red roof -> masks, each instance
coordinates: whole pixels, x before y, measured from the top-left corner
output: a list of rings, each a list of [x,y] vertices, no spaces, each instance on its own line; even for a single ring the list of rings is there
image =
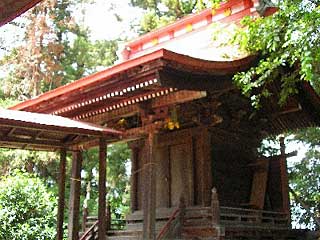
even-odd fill
[[[94,139],[101,137],[108,139],[118,139],[122,133],[118,131],[93,124],[77,121],[62,117],[45,114],[33,113],[23,111],[19,111],[0,109],[0,147],[30,149],[53,151],[61,148],[72,149]]]
[[[38,113],[34,113],[22,111],[18,111],[5,109],[0,109],[0,125],[7,121],[11,121],[17,124],[15,126],[28,126],[32,127],[43,126],[44,129],[48,130],[67,131],[75,133],[80,133],[93,136],[100,136],[117,135],[121,132],[111,129],[101,127],[101,126],[89,123],[78,121],[73,120],[59,116]]]
[[[169,51],[162,49],[162,41],[155,47],[147,46],[153,38],[157,38],[160,42],[160,37],[173,32],[173,38],[178,38],[179,33],[186,35],[191,31],[202,31],[203,20],[206,26],[209,26],[212,21],[224,21],[231,22],[240,20],[243,16],[255,14],[255,10],[252,8],[257,0],[231,0],[220,5],[220,8],[213,10],[209,9],[197,14],[193,14],[165,27],[154,31],[138,38],[127,45],[130,49],[130,53],[126,61],[99,72],[83,78],[67,85],[58,88],[43,94],[33,99],[28,100],[13,107],[11,109],[53,113],[48,110],[49,106],[61,104],[59,107],[68,107],[69,104],[63,101],[64,100],[73,98],[74,104],[82,98],[86,99],[92,87],[97,86],[101,83],[111,83],[112,79],[118,75],[123,74],[131,69],[158,59],[174,61],[184,64],[194,64],[201,66],[211,67],[210,71],[216,75],[221,75],[232,72],[242,70],[248,67],[250,61],[246,61],[247,65],[243,64],[243,61],[239,60],[231,62],[223,61],[209,61],[198,59],[202,57],[189,58],[183,54],[189,54],[180,51],[181,54],[174,53],[174,50]],[[181,30],[191,25],[191,29],[181,33]],[[124,81],[118,81],[120,86]],[[80,93],[85,93],[85,95],[80,96]],[[142,49],[137,49],[140,45]],[[94,97],[103,97],[101,96],[91,96]],[[72,95],[78,95],[76,98]],[[48,105],[46,108],[42,106]]]
[[[259,14],[255,10],[254,6],[258,4],[258,0],[231,0],[224,2],[216,9],[206,9],[199,13],[191,14],[173,23],[143,35],[126,44],[123,53],[124,60],[134,57],[140,56],[142,52],[150,52],[161,48],[165,48],[163,45],[184,35],[188,35],[192,32],[202,30],[206,27],[211,25],[212,22],[227,23],[236,22],[241,20],[245,16],[251,15],[251,16]],[[172,50],[178,52],[174,49],[169,49]],[[150,48],[150,51],[146,50]]]
[[[202,91],[213,91],[218,92],[233,89],[232,76],[239,71],[244,71],[254,64],[256,57],[252,56],[236,60],[226,61],[214,61],[209,59],[205,60],[201,56],[191,57],[189,52],[187,52],[162,49],[167,43],[181,45],[182,35],[188,40],[187,47],[198,52],[197,46],[192,42],[204,32],[209,36],[207,30],[211,21],[225,22],[237,22],[245,15],[256,15],[255,7],[259,0],[231,0],[216,11],[206,10],[201,13],[184,18],[170,25],[143,36],[128,44],[127,60],[105,70],[80,79],[67,85],[63,86],[21,103],[11,108],[11,109],[54,114],[77,119],[84,119],[88,121],[99,122],[114,120],[137,113],[140,103],[147,101],[155,108],[189,101],[203,97]],[[270,125],[270,133],[275,134],[290,129],[300,128],[319,124],[320,120],[315,113],[320,111],[319,98],[313,96],[314,91],[310,88],[303,88],[299,95],[291,99],[290,110],[284,110],[278,106],[276,98],[272,98],[273,102],[266,109],[266,116],[271,116]],[[204,42],[202,52],[216,52],[217,50],[214,45],[210,50],[206,47],[208,42]],[[277,93],[277,87],[273,88]]]
[[[0,26],[1,26],[9,22],[23,13],[34,6],[42,0],[1,0],[0,7]]]
[[[58,110],[66,108],[66,112],[76,108],[85,108],[91,105],[97,105],[97,102],[102,102],[107,105],[112,99],[105,97],[109,94],[120,92],[124,88],[135,86],[139,81],[139,75],[132,76],[136,81],[126,76],[129,71],[137,71],[133,69],[141,69],[145,68],[149,73],[149,79],[144,75],[140,78],[144,81],[152,80],[156,78],[157,72],[162,65],[161,61],[171,61],[173,66],[184,66],[184,69],[196,70],[209,75],[220,76],[233,74],[239,71],[247,69],[250,65],[254,57],[248,57],[240,60],[219,62],[193,58],[185,55],[175,53],[164,49],[159,50],[140,57],[126,61],[114,66],[66,85],[45,93],[33,99],[27,100],[10,108],[16,110],[22,110],[35,112],[56,113],[52,109]],[[143,66],[150,63],[159,64],[153,69],[148,69],[151,67]],[[127,93],[120,96],[125,98]],[[121,100],[119,95],[116,99]]]

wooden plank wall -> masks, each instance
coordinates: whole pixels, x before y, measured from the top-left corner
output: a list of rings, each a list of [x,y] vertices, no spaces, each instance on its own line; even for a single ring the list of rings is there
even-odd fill
[[[212,185],[212,179],[210,149],[210,135],[207,129],[199,127],[190,129],[168,132],[159,134],[157,145],[155,149],[156,177],[156,187],[157,191],[156,200],[156,204],[157,208],[169,207],[173,207],[177,206],[181,195],[183,195],[187,205],[197,205],[210,206],[210,196]],[[138,154],[138,158],[134,165],[136,169],[132,172],[136,175],[132,179],[137,182],[136,191],[131,193],[136,202],[135,210],[142,210],[142,197],[145,184],[142,179],[142,173],[146,167],[145,162],[145,146],[141,146]]]
[[[267,190],[268,204],[268,208],[270,208],[266,210],[280,211],[284,211],[287,210],[283,208],[283,202],[281,184],[281,170],[280,166],[281,164],[281,160],[280,155],[279,157],[275,157],[270,160],[270,164],[269,175]]]

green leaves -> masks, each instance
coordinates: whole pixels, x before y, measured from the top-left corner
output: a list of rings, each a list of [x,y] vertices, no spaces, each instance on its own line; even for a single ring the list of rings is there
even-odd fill
[[[301,60],[301,71],[300,69],[301,79],[304,80],[311,81],[313,77],[313,67],[312,63],[314,62],[314,58],[312,57],[312,53],[310,50],[306,49],[305,50],[302,54],[303,54],[303,56]]]
[[[245,95],[253,97],[253,105],[257,107],[261,98],[265,96],[264,91],[270,82],[280,80],[281,84],[281,92],[279,98],[279,103],[284,104],[288,97],[297,93],[297,83],[301,81],[309,81],[316,87],[319,81],[319,71],[320,49],[320,28],[320,20],[319,9],[315,6],[320,5],[318,1],[304,0],[285,0],[280,3],[278,12],[273,15],[268,17],[252,18],[246,17],[241,22],[243,28],[238,31],[234,39],[242,48],[253,54],[259,54],[260,60],[257,66],[251,68],[248,72],[237,74],[234,79],[237,84]]]
[[[310,209],[311,213],[315,216],[319,216],[320,202],[320,191],[319,193],[320,185],[319,179],[320,169],[320,152],[318,147],[309,149],[302,161],[294,164],[289,170],[290,174],[291,186],[299,197],[299,198],[303,200],[305,205]],[[312,217],[305,211],[301,211],[302,206],[294,201],[293,202],[292,215],[294,221],[303,224],[312,229],[314,229],[315,224]],[[313,131],[311,128],[307,131]]]
[[[110,203],[113,216],[114,219],[124,219],[129,210],[129,203],[130,199],[129,188],[129,174],[131,174],[127,172],[127,165],[130,160],[130,150],[125,143],[121,143],[123,144],[118,144],[112,145],[108,147],[108,172],[107,174],[108,178],[107,182],[108,186],[108,199]]]
[[[260,58],[258,64],[247,71],[236,74],[234,80],[244,95],[250,98],[254,107],[261,108],[261,99],[269,97],[268,85],[274,81],[278,81],[281,87],[278,96],[279,104],[285,104],[288,97],[298,93],[297,84],[302,81],[309,81],[318,93],[320,83],[319,79],[320,69],[319,65],[320,59],[320,24],[319,7],[320,1],[302,0],[285,0],[280,2],[279,11],[272,16],[263,18],[258,18],[254,19],[247,17],[241,21],[243,28],[238,31],[233,40],[239,44],[240,48],[245,50],[252,54],[257,54]],[[315,216],[319,216],[320,202],[320,197],[319,193],[320,185],[319,179],[320,171],[319,128],[311,128],[306,130],[302,130],[296,134],[296,139],[307,142],[309,149],[304,159],[290,167],[290,183],[291,187],[310,209]],[[311,228],[315,226],[313,220],[310,215],[303,210],[299,203],[292,199],[292,218],[295,222]]]
[[[130,198],[129,189],[129,179],[128,164],[130,161],[130,150],[125,143],[108,145],[107,150],[108,151],[107,158],[107,197],[110,204],[112,215],[112,219],[124,219],[129,210],[129,204]],[[85,155],[82,172],[84,176],[83,177],[82,192],[84,192],[89,182],[91,188],[90,197],[87,202],[90,215],[97,214],[98,202],[98,153],[97,149],[90,149]]]
[[[2,177],[0,184],[0,239],[6,240],[19,239],[32,240],[55,239],[56,221],[55,223],[56,205],[56,200],[48,191],[40,179],[25,173],[15,172],[12,176]]]

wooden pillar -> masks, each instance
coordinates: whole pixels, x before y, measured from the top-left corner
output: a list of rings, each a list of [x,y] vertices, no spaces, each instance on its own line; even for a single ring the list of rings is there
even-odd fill
[[[98,238],[99,240],[103,240],[106,239],[106,171],[107,163],[106,158],[107,154],[106,153],[107,151],[106,140],[103,138],[100,139],[99,148],[99,183],[98,188],[99,186],[98,216],[99,223]]]
[[[216,234],[214,239],[216,239],[223,240],[225,235],[225,229],[220,224],[220,205],[216,188],[212,188],[211,193],[211,206],[212,222],[211,220],[212,227],[216,233],[214,234]]]
[[[284,137],[281,137],[280,140],[280,149],[281,153],[280,166],[280,174],[281,182],[282,202],[282,207],[284,212],[288,214],[290,214],[290,210],[289,191],[289,184],[288,179],[287,164],[285,150],[285,148]]]
[[[209,132],[207,127],[203,127],[198,129],[196,136],[196,144],[195,148],[196,154],[196,164],[195,162],[197,176],[198,194],[196,201],[197,204],[201,204],[203,206],[210,206],[211,198],[212,181],[212,177],[211,148],[211,140]]]
[[[138,168],[138,164],[139,158],[138,160],[140,148],[138,147],[136,143],[129,143],[128,146],[130,147],[131,151],[131,173],[130,186],[131,184],[130,191],[130,204],[131,212],[134,212],[138,207],[138,200],[137,196],[138,192],[138,174],[137,172]]]
[[[214,188],[212,189],[211,202],[212,220],[212,225],[214,226],[218,226],[220,223],[220,206],[218,198],[218,194],[216,188]]]
[[[85,232],[86,230],[86,226],[88,219],[89,214],[88,209],[87,207],[83,207],[82,218],[82,232]]]
[[[66,149],[61,149],[60,154],[59,176],[58,187],[58,204],[57,223],[57,232],[56,239],[58,240],[62,240],[63,238],[63,222],[64,218],[65,198],[65,187],[66,167]]]
[[[182,237],[182,229],[185,218],[185,212],[186,206],[185,202],[184,197],[182,194],[179,200],[179,208],[180,212],[179,217],[179,223],[180,221],[179,227],[177,233],[177,235],[176,235],[178,239],[181,239]]]
[[[71,240],[78,240],[79,238],[79,219],[80,203],[80,199],[81,177],[82,155],[82,151],[77,151],[72,153],[72,159],[71,180],[70,194],[69,205],[69,212],[68,233],[68,239]]]
[[[148,134],[148,138],[146,142],[146,158],[144,172],[144,184],[143,207],[143,239],[155,239],[156,237],[155,233],[156,213],[156,183],[155,166],[154,147],[156,135],[153,131]]]
[[[109,202],[107,202],[106,211],[106,227],[107,231],[110,230],[111,230],[111,208]]]

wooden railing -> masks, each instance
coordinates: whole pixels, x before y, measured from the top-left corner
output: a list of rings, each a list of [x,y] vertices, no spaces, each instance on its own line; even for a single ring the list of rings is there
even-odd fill
[[[243,225],[250,226],[254,228],[266,227],[267,228],[277,228],[286,229],[290,226],[288,214],[279,212],[264,211],[258,210],[238,208],[224,207],[220,207],[220,220],[221,224],[227,227],[228,226],[238,225],[239,226]]]
[[[85,209],[83,210],[83,214],[82,231],[85,232],[81,235],[79,240],[93,240],[98,239],[99,220],[97,217],[90,217],[87,209]],[[107,219],[106,223],[107,231],[110,230],[111,222],[111,212],[109,204],[108,204],[106,208],[106,219]],[[90,228],[86,230],[87,223],[90,218],[91,222],[94,218],[95,222],[89,227]]]
[[[206,207],[198,206],[187,207],[185,211],[185,226],[192,226],[192,224],[196,224],[211,225],[211,227],[219,229],[220,228],[228,229],[231,228],[243,228],[256,230],[259,229],[269,229],[282,230],[289,229],[290,225],[290,219],[288,214],[280,212],[267,211],[250,209],[229,207],[219,206],[218,194],[216,190],[212,189],[211,207]]]
[[[171,239],[179,237],[181,237],[181,233],[184,217],[185,209],[185,205],[184,200],[181,196],[179,206],[172,214],[169,219],[166,223],[161,229],[159,233],[156,238],[156,240],[167,239]]]
[[[182,197],[180,201],[179,207],[166,216],[167,221],[160,231],[156,238],[157,240],[179,238],[182,233],[182,228],[199,224],[202,226],[209,226],[217,230],[222,231],[235,228],[240,229],[244,228],[248,229],[248,227],[253,230],[262,229],[267,229],[284,230],[290,228],[290,220],[288,214],[279,212],[266,211],[250,209],[229,207],[224,207],[219,205],[218,195],[216,189],[212,189],[211,206],[209,207],[198,206],[186,207]],[[98,225],[98,219],[86,215],[86,220],[93,223],[91,227],[81,236],[80,240],[92,240],[97,239]],[[106,218],[107,216],[107,230],[114,229],[116,225],[118,229],[119,225],[126,224],[124,220],[120,223],[111,222],[110,213],[110,208],[107,208]],[[138,219],[142,222],[142,217]]]
[[[180,210],[178,209],[176,209],[172,215],[160,231],[156,238],[157,240],[166,239],[170,238],[171,236],[175,236],[175,233],[179,227],[179,220]]]
[[[90,240],[97,239],[99,226],[99,222],[100,221],[96,220],[84,233],[80,238],[79,240]],[[110,224],[109,225],[107,220],[107,231],[112,230],[123,230],[125,226],[126,221],[121,219],[112,219]],[[97,219],[97,217],[93,217],[95,218]]]
[[[225,227],[232,226],[243,226],[255,228],[275,228],[286,229],[290,226],[290,222],[289,215],[285,213],[268,211],[249,209],[242,208],[224,207],[220,207],[217,192],[215,188],[212,189],[211,204],[211,221],[213,226],[217,225],[221,225]]]
[[[265,211],[248,209],[241,208],[223,207],[219,207],[220,215],[213,214],[211,207],[188,207],[185,212],[186,216],[185,219],[187,222],[193,219],[197,219],[202,220],[207,219],[207,222],[213,226],[234,227],[249,227],[253,229],[261,228],[278,229],[285,229],[289,228],[290,224],[289,218],[287,214],[278,212]]]
[[[97,220],[85,233],[81,236],[79,240],[94,240],[98,238],[98,227],[99,221]]]

